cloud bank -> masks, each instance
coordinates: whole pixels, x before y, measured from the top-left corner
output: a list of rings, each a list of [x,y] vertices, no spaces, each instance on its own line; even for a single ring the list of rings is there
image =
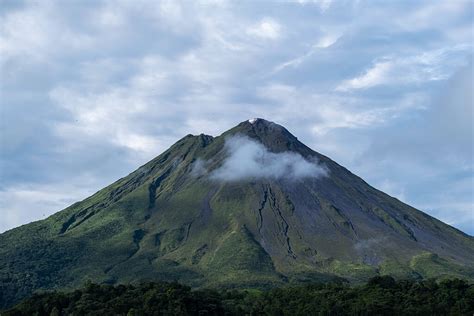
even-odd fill
[[[296,180],[306,178],[316,178],[326,176],[328,172],[324,166],[319,165],[317,161],[309,161],[297,153],[289,152],[275,153],[270,151],[262,144],[245,136],[235,136],[226,140],[225,147],[229,155],[221,166],[210,174],[211,179],[223,181],[237,181],[247,179],[260,179],[260,178]]]

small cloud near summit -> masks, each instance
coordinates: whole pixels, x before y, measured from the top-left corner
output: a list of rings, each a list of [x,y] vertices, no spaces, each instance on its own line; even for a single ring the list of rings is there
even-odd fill
[[[262,118],[253,118],[246,121],[250,123],[251,124],[255,124],[259,122],[262,123],[268,124],[272,123],[270,124],[275,124],[274,122],[266,120]]]
[[[311,161],[306,159],[298,153],[290,152],[277,153],[271,152],[262,144],[245,136],[237,135],[226,140],[225,147],[229,155],[221,166],[210,174],[211,179],[223,181],[236,181],[255,178],[267,178],[296,180],[306,178],[319,178],[327,175],[328,171],[325,167],[319,164],[317,160]]]

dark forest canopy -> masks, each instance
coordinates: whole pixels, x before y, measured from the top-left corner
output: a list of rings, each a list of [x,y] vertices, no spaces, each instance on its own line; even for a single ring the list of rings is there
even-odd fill
[[[189,287],[176,283],[157,282],[134,285],[100,285],[89,283],[82,288],[71,292],[52,292],[36,294],[9,310],[1,313],[2,316],[23,315],[175,315],[474,315],[474,286],[461,279],[446,280],[439,282],[432,280],[417,281],[405,280],[396,281],[390,276],[374,277],[367,284],[359,286],[350,286],[344,283],[314,284],[271,289],[266,291],[252,290],[193,290]]]

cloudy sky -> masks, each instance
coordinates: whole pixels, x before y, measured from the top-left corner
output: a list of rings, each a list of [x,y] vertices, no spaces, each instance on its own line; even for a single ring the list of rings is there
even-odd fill
[[[151,159],[188,133],[217,135],[246,119],[259,116],[282,124],[306,144],[342,164],[374,186],[472,235],[474,230],[473,113],[473,2],[457,0],[443,1],[355,1],[335,0],[265,1],[94,1],[90,0],[52,1],[0,0],[0,232],[47,216],[93,193]]]

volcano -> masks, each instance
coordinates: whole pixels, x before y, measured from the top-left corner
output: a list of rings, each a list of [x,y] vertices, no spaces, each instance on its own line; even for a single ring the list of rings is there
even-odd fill
[[[350,282],[361,282],[373,276],[387,274],[399,278],[433,278],[459,277],[474,280],[474,238],[370,186],[360,178],[327,157],[307,147],[281,125],[261,119],[254,119],[243,122],[217,137],[205,135],[187,135],[157,157],[130,174],[82,201],[78,202],[46,219],[15,228],[0,235],[0,307],[6,307],[40,289],[71,289],[88,281],[112,284],[154,280],[174,280],[196,287],[272,287],[288,283],[321,282],[336,279],[344,279]]]

